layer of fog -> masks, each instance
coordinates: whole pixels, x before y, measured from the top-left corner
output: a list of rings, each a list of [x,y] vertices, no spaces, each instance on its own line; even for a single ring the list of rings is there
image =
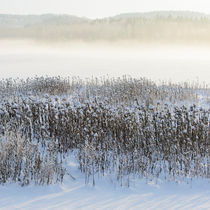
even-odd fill
[[[134,43],[128,43],[120,44],[115,43],[111,44],[101,43],[90,44],[79,43],[60,45],[38,45],[35,43],[23,41],[17,41],[13,42],[4,40],[5,41],[0,41],[0,78],[17,77],[23,78],[36,76],[55,76],[59,75],[64,77],[67,76],[77,76],[84,78],[95,76],[99,77],[104,76],[117,77],[125,75],[129,75],[133,77],[146,77],[156,81],[165,80],[174,82],[195,81],[210,83],[210,49],[204,47],[167,45],[138,45]]]

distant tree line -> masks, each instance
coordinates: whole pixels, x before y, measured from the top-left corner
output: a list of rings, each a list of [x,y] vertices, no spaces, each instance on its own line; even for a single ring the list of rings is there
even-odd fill
[[[1,15],[0,18],[0,38],[12,38],[19,39],[26,38],[38,40],[59,41],[73,41],[77,40],[86,41],[110,41],[131,40],[143,42],[184,42],[197,42],[210,43],[210,18],[204,15],[195,18],[194,16],[185,16],[161,15],[161,13],[153,16],[131,16],[125,17],[123,16],[92,20],[83,18],[71,18],[67,16],[59,16],[38,20],[40,21],[26,23],[22,20],[21,24],[15,24],[14,20],[11,24],[6,22],[4,17],[4,24],[1,23]]]

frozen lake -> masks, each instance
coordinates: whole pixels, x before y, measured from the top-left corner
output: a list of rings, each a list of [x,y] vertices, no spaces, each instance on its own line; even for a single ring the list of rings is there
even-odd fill
[[[13,44],[0,41],[0,78],[13,77],[19,77],[24,78],[37,75],[39,76],[46,75],[53,76],[57,75],[64,76],[77,76],[84,78],[94,76],[105,76],[107,75],[116,77],[124,75],[129,75],[133,77],[146,77],[157,81],[160,80],[170,80],[175,82],[188,81],[196,81],[210,83],[210,49],[206,48],[180,47],[151,47],[141,46],[133,48],[110,47],[104,46],[94,47],[90,45],[81,46],[73,45],[75,46],[62,47],[58,46],[50,47],[23,44],[19,43]]]

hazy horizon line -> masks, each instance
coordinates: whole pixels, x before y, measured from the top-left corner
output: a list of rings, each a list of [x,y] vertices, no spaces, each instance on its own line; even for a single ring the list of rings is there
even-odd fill
[[[210,13],[203,12],[191,10],[149,10],[147,11],[143,11],[145,12],[139,11],[141,12],[136,11],[130,12],[121,13],[117,13],[113,15],[98,17],[92,18],[94,17],[83,16],[74,14],[66,13],[57,13],[53,12],[43,13],[7,13],[0,13],[0,15],[4,15],[19,16],[43,16],[47,15],[64,16],[71,16],[79,18],[83,18],[92,20],[103,19],[116,17],[126,15],[130,15],[135,14],[142,15],[156,13],[186,13],[197,14],[206,16],[210,16]]]

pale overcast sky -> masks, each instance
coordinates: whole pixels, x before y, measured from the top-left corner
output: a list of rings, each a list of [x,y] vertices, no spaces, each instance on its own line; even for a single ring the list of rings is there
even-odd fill
[[[21,14],[40,14],[47,13],[66,14],[70,14],[80,16],[85,16],[91,18],[97,18],[114,15],[122,13],[135,12],[144,12],[158,10],[185,10],[201,12],[208,13],[210,14],[210,0],[0,0],[0,13]]]

